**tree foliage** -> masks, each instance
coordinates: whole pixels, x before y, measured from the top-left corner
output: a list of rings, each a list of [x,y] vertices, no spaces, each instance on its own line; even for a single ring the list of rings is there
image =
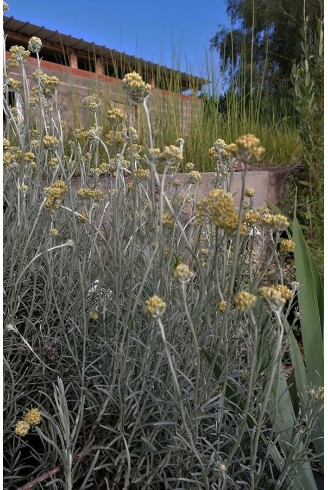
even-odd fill
[[[302,56],[301,42],[306,24],[307,43],[311,44],[313,40],[313,34],[316,30],[317,20],[322,15],[322,2],[318,0],[226,0],[227,12],[231,16],[232,26],[231,30],[220,25],[217,32],[211,40],[211,47],[218,51],[224,67],[231,77],[242,70],[243,74],[243,84],[247,85],[248,89],[262,83],[262,88],[266,88],[270,94],[282,94],[290,85],[290,77],[293,64],[301,62]]]

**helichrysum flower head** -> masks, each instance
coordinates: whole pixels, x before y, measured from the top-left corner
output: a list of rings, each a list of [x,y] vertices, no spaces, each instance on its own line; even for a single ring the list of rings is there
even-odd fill
[[[51,228],[50,233],[50,235],[54,237],[58,236],[59,233],[57,228]]]
[[[316,389],[312,388],[309,391],[309,392],[312,398],[316,401],[323,401],[324,399],[324,388],[325,387],[321,386]]]
[[[288,218],[280,214],[274,215],[273,215],[266,213],[261,218],[261,225],[266,228],[267,228],[272,231],[281,231],[285,230],[289,227],[289,223]]]
[[[135,175],[137,179],[142,180],[150,180],[151,175],[150,174],[150,170],[148,169],[140,169],[142,168],[135,170]]]
[[[189,266],[186,264],[180,263],[173,271],[173,276],[177,279],[183,283],[187,283],[188,282],[193,278],[194,274],[191,270],[190,272]]]
[[[172,166],[172,164],[176,164],[176,165],[182,162],[183,158],[182,154],[179,148],[173,145],[169,145],[171,146],[165,146],[161,153],[161,158],[162,162],[170,163]]]
[[[53,148],[57,147],[59,142],[58,138],[54,136],[46,135],[43,139],[43,143],[46,148]]]
[[[44,188],[44,192],[47,198],[44,205],[47,211],[51,211],[60,207],[63,194],[68,193],[68,188],[66,184],[60,180],[52,182],[51,186]]]
[[[224,229],[230,232],[234,231],[237,227],[238,221],[238,215],[235,208],[232,196],[230,193],[226,193],[221,189],[213,189],[209,194],[207,198],[203,198],[197,203],[196,222],[200,224],[205,218],[209,218],[212,223],[219,228]]]
[[[5,151],[10,149],[11,144],[9,140],[5,138],[3,138],[3,150]]]
[[[29,51],[24,49],[24,47],[15,45],[16,46],[12,46],[9,50],[10,53],[9,64],[12,67],[16,67],[23,63],[25,63],[30,54],[30,52]]]
[[[91,112],[96,112],[99,107],[101,107],[102,103],[100,98],[95,94],[91,94],[93,95],[88,96],[83,99],[83,106],[84,108],[88,108]]]
[[[254,226],[257,222],[259,220],[260,216],[259,212],[254,210],[247,210],[243,213],[242,218],[242,222],[246,224],[247,225]]]
[[[286,239],[282,239],[280,242],[280,249],[281,253],[285,254],[296,251],[295,250],[295,242],[292,240]]]
[[[10,146],[8,150],[3,153],[3,166],[11,169],[17,168],[19,164],[21,161],[22,154],[22,150],[14,146]]]
[[[40,38],[34,36],[29,40],[28,47],[29,51],[34,52],[32,53],[37,53],[41,50],[42,44],[42,42]]]
[[[222,300],[220,301],[219,301],[217,306],[220,313],[224,313],[227,310],[228,306],[228,302],[223,300]]]
[[[252,188],[246,188],[245,192],[245,196],[250,198],[254,196],[255,192],[256,191]]]
[[[28,411],[26,415],[24,417],[24,421],[28,423],[30,425],[36,425],[40,424],[41,420],[41,415],[39,409],[35,408],[32,408],[32,409]]]
[[[134,71],[131,73],[126,74],[122,81],[124,89],[125,89],[128,96],[133,102],[140,103],[144,101],[150,94],[151,89],[151,85],[143,81],[141,76]]]
[[[22,82],[20,81],[15,79],[9,78],[8,83],[12,89],[16,92],[20,92],[20,91],[22,87]]]
[[[107,117],[110,123],[113,127],[117,127],[119,125],[124,121],[125,117],[124,113],[119,108],[115,108],[110,110],[107,112]]]
[[[33,77],[36,82],[40,82],[41,91],[45,97],[50,97],[48,96],[54,95],[55,92],[59,83],[59,79],[55,76],[50,76],[45,73],[41,70],[38,69],[33,72]],[[35,91],[37,97],[38,95],[38,87],[35,87]],[[52,106],[48,106],[49,108]]]
[[[27,434],[30,428],[30,424],[24,420],[23,420],[16,422],[15,431],[16,435],[23,437],[25,437]]]
[[[104,192],[98,189],[84,188],[82,188],[77,191],[77,193],[78,197],[82,199],[92,199],[96,201],[104,198]]]
[[[24,193],[30,188],[25,184],[24,183],[19,187],[19,191],[20,190]]]
[[[162,216],[162,221],[163,225],[169,228],[173,228],[175,223],[175,220],[173,215],[167,211],[163,211]]]
[[[163,163],[167,165],[177,165],[181,163],[183,159],[183,156],[179,148],[174,145],[166,146],[161,151],[160,148],[153,148],[148,151],[149,160],[154,163],[158,164]]]
[[[92,311],[92,313],[91,311],[89,317],[91,321],[96,322],[99,320],[99,315],[96,311]]]
[[[248,311],[255,305],[256,301],[256,296],[246,291],[241,291],[235,295],[234,301],[236,309],[241,312],[246,312]]]
[[[233,155],[231,151],[230,146],[224,140],[220,139],[219,139],[215,141],[214,146],[209,149],[208,154],[211,159],[219,162],[231,159]]]
[[[287,299],[292,299],[293,293],[290,289],[283,285],[277,285],[272,287],[268,286],[260,287],[259,291],[261,298],[265,301],[272,311],[281,311]]]
[[[194,169],[195,165],[191,162],[187,162],[189,163],[186,163],[185,167],[186,171],[190,172]]]
[[[193,170],[189,173],[189,183],[195,184],[195,183],[199,182],[201,178],[201,174],[197,171]]]
[[[287,300],[292,298],[293,296],[293,291],[289,289],[286,285],[279,284],[275,286],[275,288],[281,295],[284,300]]]
[[[260,140],[252,134],[248,133],[236,139],[235,143],[237,151],[237,155],[243,160],[247,161],[252,159],[256,161],[260,160],[265,150],[260,144]]]
[[[51,185],[51,186],[44,188],[45,195],[48,197],[60,197],[60,196],[68,191],[68,188],[66,184],[61,180],[55,180]]]
[[[151,296],[153,297],[148,298],[145,302],[145,312],[149,314],[154,317],[158,317],[162,316],[166,308],[166,303],[158,296],[156,295]]]

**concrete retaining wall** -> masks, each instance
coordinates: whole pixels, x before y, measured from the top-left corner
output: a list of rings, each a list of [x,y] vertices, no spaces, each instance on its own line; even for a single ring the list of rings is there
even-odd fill
[[[249,187],[254,188],[255,192],[254,198],[253,200],[255,209],[265,205],[267,201],[269,201],[279,206],[282,201],[283,184],[282,177],[285,173],[266,169],[264,170],[251,170],[247,172],[246,179],[246,188]],[[192,186],[192,193],[194,194],[197,201],[208,194],[213,189],[212,180],[217,175],[213,172],[208,172],[204,173],[201,173],[201,180]],[[233,195],[236,206],[237,208],[240,204],[243,172],[234,172],[231,191]],[[180,173],[175,177],[183,183],[188,182],[188,174]],[[171,179],[168,175],[167,180]]]

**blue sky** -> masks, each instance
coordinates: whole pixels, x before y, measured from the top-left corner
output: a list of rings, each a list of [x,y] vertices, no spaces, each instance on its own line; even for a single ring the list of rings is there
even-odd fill
[[[230,21],[227,16],[224,0],[152,0],[119,0],[115,1],[57,0],[52,1],[42,0],[7,0],[9,10],[6,15],[67,34],[145,59],[200,76],[208,74],[207,63],[210,58],[209,42],[216,32],[219,24],[230,27]]]

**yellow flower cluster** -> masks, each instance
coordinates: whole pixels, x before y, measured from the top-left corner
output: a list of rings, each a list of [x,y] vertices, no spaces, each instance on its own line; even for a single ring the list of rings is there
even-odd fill
[[[97,139],[100,135],[102,131],[102,127],[98,126],[92,126],[89,130],[85,130],[83,127],[75,129],[74,132],[75,137],[80,140],[91,141]]]
[[[141,158],[141,154],[144,150],[144,148],[143,146],[136,143],[133,143],[132,146],[132,154],[135,160],[140,160]],[[131,157],[131,149],[130,145],[127,147],[126,156],[129,160],[131,160],[130,155]],[[130,165],[130,162],[129,163]]]
[[[128,129],[122,131],[122,135],[128,142],[130,139],[131,136],[132,141],[137,141],[139,137],[137,130],[133,127],[130,127],[128,131]]]
[[[189,163],[186,163],[185,168],[186,171],[190,172],[194,169],[195,165],[191,162],[187,162]]]
[[[281,231],[285,230],[289,227],[289,223],[288,218],[280,214],[274,215],[267,213],[261,217],[260,224],[264,227],[269,229],[273,231]]]
[[[63,193],[64,195],[67,191],[68,193],[68,188],[66,184],[62,181],[60,180],[55,180],[51,186],[45,188],[44,191],[47,198],[44,205],[47,211],[51,211],[53,209],[57,209],[60,207],[62,199]]]
[[[179,148],[173,145],[165,146],[163,150],[160,150],[160,148],[156,148],[150,149],[148,153],[150,160],[155,163],[161,163],[173,165],[178,164],[183,161],[183,156]]]
[[[88,199],[99,200],[104,198],[104,192],[98,189],[84,188],[82,188],[77,191],[77,193],[78,197],[82,199]]]
[[[189,174],[189,183],[194,184],[200,181],[201,177],[201,175],[198,171],[192,170]]]
[[[154,317],[158,317],[162,316],[166,308],[166,304],[159,296],[155,295],[152,296],[145,301],[145,309],[144,307],[145,312],[149,314]]]
[[[83,108],[87,108],[88,109],[92,112],[96,112],[99,107],[101,107],[102,103],[101,100],[97,94],[91,94],[93,95],[88,96],[83,99]]]
[[[110,146],[114,146],[114,144],[118,145],[119,146],[124,144],[125,139],[121,131],[117,131],[115,132],[112,130],[106,134],[105,139],[106,143]]]
[[[3,154],[3,164],[5,167],[12,168],[16,168],[21,160],[22,156],[22,152],[18,147],[12,146],[11,145]]]
[[[54,237],[58,236],[59,232],[57,228],[51,228],[50,233],[50,235]]]
[[[37,53],[41,50],[42,44],[42,43],[41,39],[33,35],[29,41],[28,46],[29,51],[36,53]]]
[[[150,180],[150,170],[148,169],[144,169],[140,168],[135,171],[135,177],[141,180],[143,179]]]
[[[214,144],[208,151],[208,154],[211,159],[215,161],[221,160],[227,160],[233,157],[233,156],[235,152],[235,145],[233,144],[227,144],[224,140],[220,139],[218,139]]]
[[[57,146],[58,146],[59,141],[57,137],[55,136],[46,135],[43,139],[43,143],[46,148],[53,148]]]
[[[246,160],[251,159],[255,159],[257,162],[261,158],[265,150],[260,144],[260,140],[252,134],[248,133],[238,138],[235,142],[237,153],[242,159],[246,158]]]
[[[15,427],[15,431],[16,435],[23,437],[26,436],[30,428],[30,424],[23,420],[19,421],[18,421]]]
[[[235,295],[234,300],[235,306],[238,311],[242,312],[246,312],[252,308],[255,305],[257,297],[254,295],[245,291],[241,291]]]
[[[255,192],[254,188],[246,188],[245,192],[245,196],[250,198],[254,196]]]
[[[47,164],[51,167],[56,167],[54,166],[58,165],[59,162],[57,157],[53,157],[53,158],[48,159]]]
[[[236,211],[231,193],[226,193],[221,189],[213,189],[206,198],[201,199],[197,204],[196,219],[196,223],[200,224],[207,216],[213,224],[219,228],[221,228],[231,232],[236,229],[238,222],[238,215]]]
[[[137,72],[133,71],[133,72],[126,74],[122,81],[124,89],[125,89],[128,96],[133,102],[140,103],[144,101],[150,94],[151,89],[151,85],[143,81],[141,76]]]
[[[9,77],[8,83],[12,89],[16,92],[19,92],[21,90],[22,86],[22,82],[18,80],[10,78]]]
[[[170,213],[167,211],[163,211],[162,216],[162,221],[163,225],[168,227],[169,228],[173,228],[175,223],[175,220],[171,213]]]
[[[84,224],[85,223],[88,221],[88,217],[85,211],[82,211],[82,212],[79,217],[80,222]]]
[[[287,299],[292,299],[293,293],[290,289],[283,285],[277,285],[272,287],[268,286],[261,287],[259,290],[259,293],[262,298],[269,306],[273,311],[280,311],[284,305]]]
[[[97,312],[96,311],[92,311],[92,313],[91,311],[89,317],[91,321],[96,322],[99,320],[99,316]]]
[[[325,387],[321,386],[316,389],[310,389],[310,394],[315,401],[323,401],[324,399],[324,388]]]
[[[3,138],[3,149],[4,151],[9,150],[10,146],[11,148],[11,144],[10,142],[7,138]]]
[[[296,251],[295,250],[295,242],[292,240],[286,239],[282,239],[280,243],[280,249],[281,253],[285,254]]]
[[[220,313],[224,313],[227,310],[228,306],[228,302],[224,300],[220,300],[222,301],[219,301],[217,306]]]
[[[279,284],[274,287],[281,295],[283,299],[287,300],[292,298],[293,296],[293,292],[287,286],[280,284]]]
[[[27,412],[23,419],[23,420],[18,421],[15,427],[15,431],[16,435],[23,437],[26,436],[31,426],[40,424],[41,420],[40,410],[36,408],[32,408],[31,410]]]
[[[173,271],[173,277],[177,279],[183,283],[187,283],[188,282],[193,278],[194,274],[190,269],[188,265],[186,264],[180,263]]]
[[[124,113],[119,108],[115,108],[113,109],[112,109],[107,112],[107,116],[110,123],[113,127],[116,127],[124,121],[125,117]]]
[[[9,62],[9,66],[14,67],[20,66],[18,65],[25,62],[26,62],[27,58],[29,57],[30,53],[29,51],[24,49],[24,47],[17,45],[13,46],[9,49],[10,55]]]
[[[255,225],[258,220],[259,220],[260,216],[259,212],[254,210],[248,210],[244,212],[242,218],[242,222],[248,225],[253,226]]]
[[[110,165],[108,163],[104,162],[102,162],[102,163],[98,165],[98,167],[93,169],[93,171],[96,175],[100,176],[99,175],[106,173],[110,171]]]
[[[54,94],[57,87],[59,83],[59,79],[55,76],[50,76],[46,74],[41,70],[38,69],[33,72],[33,77],[36,82],[40,81],[40,85],[42,93],[46,96],[50,96]],[[34,86],[34,94],[38,96],[38,88]]]

